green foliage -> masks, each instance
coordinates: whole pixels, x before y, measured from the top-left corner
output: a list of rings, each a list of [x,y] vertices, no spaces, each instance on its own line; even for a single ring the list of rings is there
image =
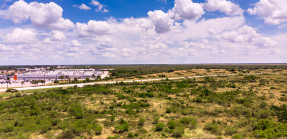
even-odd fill
[[[128,138],[133,138],[134,136],[134,134],[133,133],[129,133],[128,136]]]
[[[244,77],[244,80],[250,81],[254,81],[259,77],[257,77],[253,75],[248,75]]]
[[[91,127],[93,131],[95,131],[96,136],[97,135],[100,135],[102,131],[102,126],[101,126],[97,124],[92,124],[92,127]]]
[[[240,134],[236,134],[232,136],[232,139],[243,139],[243,138]]]
[[[59,119],[54,119],[51,121],[51,125],[54,126],[58,125],[59,122],[60,124],[61,120]]]
[[[271,109],[276,113],[276,114],[280,121],[284,122],[285,124],[287,121],[287,105],[286,104],[282,104],[280,107],[274,106],[273,105]]]
[[[75,138],[74,132],[70,129],[69,130],[65,130],[64,132],[60,134],[58,138],[61,139],[71,139]]]
[[[172,136],[176,138],[179,138],[183,137],[184,131],[184,127],[178,127],[173,131]]]
[[[83,106],[81,106],[77,104],[72,104],[70,108],[70,113],[76,117],[76,119],[82,119],[84,115],[84,111],[82,107]]]
[[[12,124],[8,124],[4,126],[6,127],[2,130],[7,133],[8,132],[12,132],[14,130],[14,126]]]
[[[233,127],[228,127],[225,129],[225,133],[223,134],[230,136],[237,133],[237,128]]]
[[[124,105],[123,108],[128,109],[136,109],[148,107],[151,106],[147,103],[141,102],[135,102],[137,103],[132,103]]]
[[[118,133],[122,133],[128,131],[129,125],[125,120],[121,119],[119,125],[118,123],[115,127],[115,131]]]
[[[285,124],[277,123],[271,120],[264,119],[259,121],[254,128],[254,136],[256,137],[272,139],[272,138],[285,137],[287,136],[287,124]]]
[[[139,118],[139,123],[138,124],[139,126],[143,126],[145,122],[145,119],[141,118],[140,120]]]
[[[197,126],[197,119],[195,118],[184,117],[180,119],[179,122],[184,125],[189,125],[190,129],[195,129]]]
[[[115,121],[115,115],[113,115],[112,114],[111,119],[112,122]]]
[[[219,135],[221,134],[221,130],[219,125],[216,123],[207,123],[204,128],[205,130],[209,131],[214,134]]]
[[[162,123],[157,123],[155,129],[155,131],[162,131],[164,128],[164,124]]]
[[[155,117],[153,121],[153,124],[157,124],[159,121],[159,117]]]
[[[116,135],[113,137],[109,137],[106,139],[116,139],[120,138]]]
[[[175,129],[175,128],[177,124],[174,120],[169,120],[167,124],[168,128],[171,129]]]

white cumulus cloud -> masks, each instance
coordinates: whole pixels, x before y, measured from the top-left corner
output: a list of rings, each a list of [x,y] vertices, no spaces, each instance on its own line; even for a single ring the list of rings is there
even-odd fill
[[[171,16],[175,19],[183,19],[194,20],[198,19],[205,13],[202,7],[199,3],[193,3],[192,0],[175,0],[174,8],[173,9],[169,11],[170,16]]]
[[[91,37],[97,35],[105,35],[110,33],[112,29],[112,26],[108,23],[104,21],[100,21],[90,20],[87,24],[81,23],[76,23],[76,29],[75,29],[79,36],[84,37]]]
[[[8,43],[23,43],[27,44],[32,43],[37,43],[38,41],[36,35],[37,37],[36,32],[32,31],[34,30],[29,29],[25,29],[15,28],[13,31],[2,38],[3,40],[3,42]]]
[[[44,3],[33,2],[29,3],[29,4],[22,0],[18,0],[20,1],[17,1],[6,10],[1,10],[0,13],[0,17],[10,20],[15,23],[21,23],[25,22],[30,19],[33,25],[40,27],[46,28],[59,29],[70,29],[74,27],[74,24],[68,19],[64,19],[62,16],[63,9],[58,5],[53,2],[48,3],[44,4]]]
[[[208,12],[212,12],[219,11],[225,13],[227,15],[239,15],[243,14],[243,10],[239,7],[241,6],[235,4],[230,1],[226,0],[207,0],[207,2],[203,4],[204,9],[208,11]]]
[[[164,11],[158,10],[154,11],[152,11],[148,12],[149,17],[154,24],[155,25],[155,29],[157,33],[162,33],[170,31],[170,27],[172,26],[174,21],[170,18],[168,14],[163,12]]]
[[[105,7],[104,9],[105,5],[102,4],[96,0],[92,0],[90,4],[96,6],[97,7],[96,11],[99,12],[109,12],[109,9],[108,11]]]
[[[285,0],[260,0],[260,1],[254,4],[255,5],[254,8],[249,8],[248,11],[251,15],[256,15],[264,19],[265,23],[269,24],[270,25],[279,25],[279,24],[287,22],[287,1]]]
[[[258,34],[254,28],[245,25],[235,30],[227,31],[223,33],[218,35],[217,38],[222,41],[224,40],[227,41],[232,42],[238,44],[243,44],[241,43],[249,44],[253,44],[262,47],[268,47],[276,45],[276,42],[266,37],[263,37],[259,34]]]
[[[79,9],[86,10],[90,10],[91,8],[84,4],[80,4],[82,5],[78,6]]]

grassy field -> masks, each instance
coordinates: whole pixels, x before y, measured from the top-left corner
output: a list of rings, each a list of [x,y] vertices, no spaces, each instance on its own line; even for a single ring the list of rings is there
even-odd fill
[[[45,90],[28,91],[16,93],[1,98],[0,107],[0,135],[4,138],[107,138],[111,139],[122,138],[211,138],[243,139],[248,138],[270,138],[287,137],[287,70],[281,69],[232,70],[226,69],[189,69],[170,72],[155,73],[142,75],[142,77],[133,76],[129,77],[134,79],[168,77],[177,77],[199,75],[208,75],[217,74],[222,76],[191,79],[175,80],[172,81],[168,80],[153,82],[141,83],[122,83],[107,85],[95,85],[82,88],[72,87],[74,88]],[[243,75],[243,73],[265,73],[261,75]],[[235,73],[240,74],[237,76],[223,76],[228,73]]]

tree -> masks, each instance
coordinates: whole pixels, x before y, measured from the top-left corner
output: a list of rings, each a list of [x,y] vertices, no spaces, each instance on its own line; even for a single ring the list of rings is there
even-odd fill
[[[58,77],[62,80],[66,77],[64,76],[63,76]]]
[[[43,84],[41,85],[44,85],[46,81],[45,80],[42,80],[39,82]]]
[[[67,74],[65,77],[67,80],[65,81],[70,80],[70,78]],[[66,81],[66,83],[67,83],[67,82]]]
[[[32,80],[34,81],[31,81],[31,85],[32,84],[36,85],[37,83],[37,86],[40,81],[36,80]]]
[[[99,74],[96,79],[97,80],[101,80],[101,76]]]
[[[87,76],[86,81],[87,82],[91,81],[90,80]]]
[[[57,79],[53,82],[55,83],[59,83],[59,81]]]
[[[93,74],[92,77],[94,80],[96,76]]]
[[[75,77],[74,80],[77,84],[79,82],[78,79],[78,78]]]

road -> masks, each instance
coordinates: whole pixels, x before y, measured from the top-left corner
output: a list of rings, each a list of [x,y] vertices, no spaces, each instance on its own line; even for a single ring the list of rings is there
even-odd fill
[[[103,84],[114,84],[119,82],[121,81],[112,81],[108,82],[96,82],[90,83],[72,84],[64,85],[46,86],[30,87],[18,88],[14,88],[20,91],[24,90],[28,90],[45,89],[54,88],[71,87],[76,86],[80,87],[84,87],[86,85]],[[180,77],[168,78],[168,80],[175,80],[179,79],[196,78],[210,77],[225,76],[235,76],[240,74],[224,74],[225,75],[212,75],[196,76],[184,77]],[[152,79],[136,80],[130,80],[122,81],[126,83],[131,82],[146,82],[155,81],[166,80],[166,78],[160,78],[156,79]],[[255,75],[264,74],[262,73],[253,73],[249,74],[241,74],[242,75]],[[0,92],[4,92],[7,90],[5,89],[0,89]]]

